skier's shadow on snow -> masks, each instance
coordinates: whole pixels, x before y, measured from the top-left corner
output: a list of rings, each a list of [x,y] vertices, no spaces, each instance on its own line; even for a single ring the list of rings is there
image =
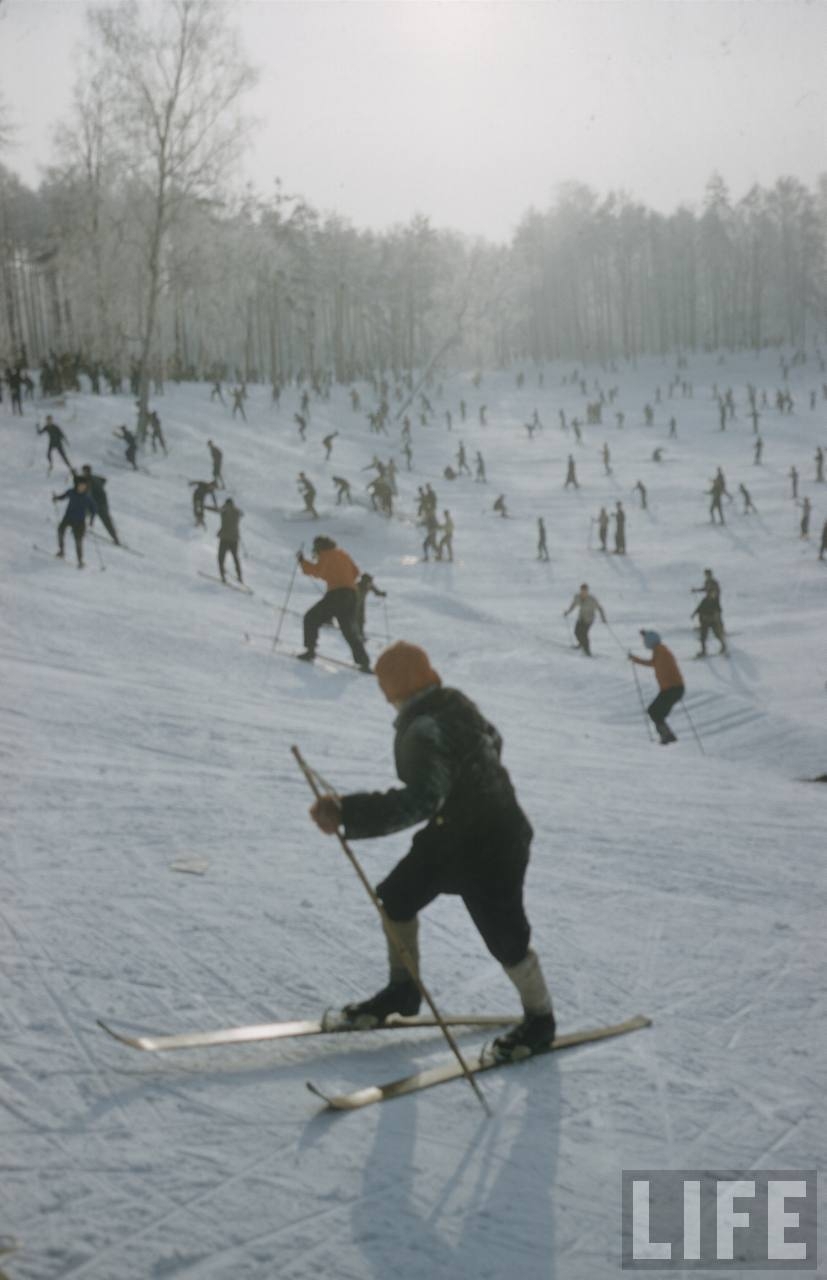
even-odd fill
[[[351,1213],[352,1239],[366,1262],[365,1274],[383,1280],[394,1274],[418,1274],[423,1265],[434,1278],[465,1275],[499,1280],[514,1269],[514,1241],[519,1241],[519,1273],[522,1280],[555,1280],[553,1191],[556,1178],[560,1127],[560,1077],[556,1062],[548,1060],[524,1068],[530,1076],[525,1085],[509,1078],[498,1094],[493,1087],[486,1090],[495,1114],[490,1119],[483,1116],[467,1140],[460,1136],[467,1126],[457,1126],[454,1112],[445,1141],[428,1147],[417,1127],[418,1106],[449,1105],[428,1101],[382,1105],[372,1152],[366,1162],[361,1194]],[[522,1111],[519,1125],[512,1124],[511,1118],[516,1110]],[[465,1105],[478,1106],[468,1092]],[[452,1088],[468,1088],[458,1080]]]

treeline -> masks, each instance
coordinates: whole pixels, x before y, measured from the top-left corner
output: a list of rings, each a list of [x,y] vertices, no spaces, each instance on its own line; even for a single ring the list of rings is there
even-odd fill
[[[634,358],[645,353],[788,344],[798,348],[821,337],[827,325],[827,175],[813,191],[792,177],[733,201],[719,176],[712,177],[698,207],[663,216],[618,193],[602,198],[581,185],[563,188],[552,208],[527,212],[508,245],[494,245],[435,228],[422,215],[384,233],[363,231],[278,189],[271,199],[229,197],[223,181],[241,144],[243,123],[234,110],[251,74],[232,50],[231,34],[206,0],[168,0],[164,30],[143,30],[137,5],[92,11],[91,63],[81,71],[74,112],[57,136],[58,161],[35,192],[0,165],[0,358],[40,364],[50,351],[82,353],[84,362],[124,373],[137,366],[144,399],[150,376],[194,377],[221,370],[275,383],[328,370],[342,383],[384,369],[409,371],[440,362],[463,367],[501,367],[518,360]]]

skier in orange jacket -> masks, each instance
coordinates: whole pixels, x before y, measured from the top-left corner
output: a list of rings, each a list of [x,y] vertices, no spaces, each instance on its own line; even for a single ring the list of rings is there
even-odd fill
[[[652,659],[639,658],[631,653],[627,656],[635,664],[652,667],[659,686],[659,693],[647,708],[647,712],[654,723],[662,744],[667,745],[677,740],[676,736],[666,723],[666,717],[676,703],[683,698],[685,690],[682,674],[671,650],[662,642],[659,634],[655,631],[642,629],[640,633],[646,648],[652,652]]]
[[[305,651],[299,655],[301,660],[310,662],[314,660],[319,629],[325,623],[335,618],[350,647],[355,664],[364,672],[370,672],[370,662],[359,633],[357,618],[357,599],[356,584],[361,573],[349,555],[330,538],[322,535],[313,538],[314,561],[306,560],[301,552],[297,553],[298,562],[304,574],[321,579],[328,586],[325,595],[305,613],[303,622]]]

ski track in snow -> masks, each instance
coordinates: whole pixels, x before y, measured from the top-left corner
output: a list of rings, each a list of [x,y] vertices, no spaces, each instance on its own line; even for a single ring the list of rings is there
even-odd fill
[[[73,458],[105,473],[115,525],[143,559],[89,540],[84,573],[36,552],[55,544],[50,492],[66,488],[65,469],[48,476],[31,404],[20,421],[0,407],[5,446],[0,651],[3,660],[0,837],[0,1234],[20,1242],[1,1262],[9,1280],[270,1280],[431,1278],[605,1280],[619,1271],[622,1168],[823,1168],[825,1153],[824,788],[795,781],[825,771],[827,569],[814,550],[827,510],[827,486],[813,484],[815,444],[827,445],[827,400],[810,412],[807,391],[822,384],[814,361],[791,372],[796,414],[763,413],[764,466],[752,466],[752,428],[743,414],[721,434],[710,386],[777,388],[777,354],[692,357],[693,399],[665,400],[646,429],[641,407],[670,382],[673,360],[585,372],[621,394],[580,446],[557,426],[559,408],[583,418],[584,399],[558,363],[517,391],[512,374],[446,377],[434,425],[414,429],[414,471],[405,471],[397,435],[374,437],[342,388],[312,406],[306,444],[295,440],[296,389],[274,411],[266,387],[250,387],[246,425],[209,400],[209,385],[169,386],[157,404],[173,453],[146,457],[151,474],[108,466],[109,432],[123,416],[124,399],[78,394],[59,412]],[[648,1012],[655,1026],[631,1036],[482,1077],[494,1118],[487,1120],[463,1081],[351,1116],[320,1115],[303,1082],[336,1091],[392,1078],[446,1057],[439,1032],[309,1039],[153,1057],[128,1051],[96,1028],[97,1016],[163,1031],[307,1016],[373,991],[384,981],[384,950],[374,913],[337,846],[308,823],[309,790],[288,753],[291,742],[339,789],[392,785],[391,716],[374,682],[332,665],[309,668],[270,648],[300,543],[324,531],[337,538],[388,593],[387,605],[368,597],[369,650],[376,654],[386,631],[425,644],[446,681],[474,696],[505,736],[505,760],[536,831],[526,902],[563,1031]],[[422,915],[423,971],[443,1009],[487,1012],[514,1007],[513,992],[456,900],[444,898]],[[670,717],[681,742],[665,751],[649,741],[625,648],[640,650],[638,627],[657,626],[685,669],[688,711],[707,751],[701,756],[681,706]],[[224,448],[230,492],[242,509],[250,597],[198,577],[215,571],[217,517],[194,530],[186,480],[209,477],[208,436]],[[721,581],[733,655],[696,663],[692,613],[706,564]],[[416,487],[429,480],[456,520],[455,563],[419,563],[423,532],[412,524]],[[359,468],[398,449],[400,520],[387,521],[368,509]],[[595,663],[570,650],[572,619],[560,616],[583,579],[604,604],[612,631],[594,623]],[[733,493],[746,482],[761,515],[743,518],[736,498],[721,529],[708,524],[705,489],[719,464]],[[628,514],[626,559],[599,553],[588,520],[620,496]],[[301,646],[300,616],[319,589],[298,574],[282,627],[282,651]],[[489,483],[441,478],[460,441],[484,454]],[[794,461],[814,504],[811,542],[801,543],[786,473]],[[408,845],[406,833],[355,848],[377,880]],[[319,522],[302,518],[294,477],[303,467],[318,486]],[[335,507],[332,474],[353,479],[355,505]],[[325,628],[320,648],[331,657],[349,657],[339,632]],[[537,515],[546,520],[551,562],[535,561]],[[204,876],[174,875],[170,864],[195,857],[208,863]],[[562,491],[567,453],[576,456],[581,490]],[[546,427],[529,442],[522,425],[537,406]],[[652,507],[641,513],[631,488],[642,478]],[[638,668],[645,701],[655,694],[651,672]],[[327,464],[320,437],[341,430]],[[602,442],[611,444],[613,475],[603,475]],[[504,491],[511,519],[490,510]],[[473,1049],[481,1035],[464,1029],[459,1043]],[[666,439],[672,412],[680,438]]]

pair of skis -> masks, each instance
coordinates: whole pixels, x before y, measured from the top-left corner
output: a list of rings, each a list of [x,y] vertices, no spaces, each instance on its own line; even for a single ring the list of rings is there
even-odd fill
[[[393,1016],[379,1027],[366,1029],[328,1019],[252,1024],[208,1031],[173,1034],[133,1034],[117,1030],[99,1019],[98,1025],[121,1043],[144,1052],[162,1052],[255,1043],[264,1041],[324,1034],[354,1034],[358,1031],[380,1032],[435,1027],[439,1024],[433,1016],[408,1017]],[[328,1109],[337,1111],[356,1110],[372,1104],[412,1094],[463,1077],[463,1069],[457,1061],[448,1061],[383,1084],[369,1086],[342,1094],[327,1094],[311,1082],[307,1082],[308,1089],[323,1101]],[[538,1056],[625,1034],[651,1025],[651,1019],[638,1015],[623,1022],[606,1027],[585,1029],[559,1036]],[[442,1019],[447,1026],[497,1028],[512,1024],[515,1020],[510,1015],[447,1015]],[[474,1075],[500,1067],[516,1065],[515,1060],[500,1060],[484,1050],[467,1059],[468,1070]]]

